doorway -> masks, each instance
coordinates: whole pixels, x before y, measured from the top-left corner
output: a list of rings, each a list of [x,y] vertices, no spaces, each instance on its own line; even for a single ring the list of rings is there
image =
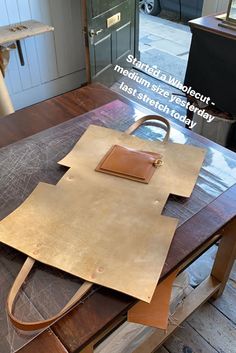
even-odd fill
[[[168,82],[170,76],[174,77],[182,82],[184,81],[191,42],[191,32],[188,24],[188,20],[202,16],[203,0],[196,0],[191,2],[191,6],[187,6],[186,1],[182,0],[139,0],[140,12],[140,33],[139,40],[140,60],[145,63],[155,67],[163,72],[167,77]]]
[[[154,67],[161,70],[167,77],[169,82],[169,76],[173,76],[183,82],[186,70],[191,41],[191,33],[189,27],[185,24],[176,22],[156,16],[151,16],[140,12],[140,40],[139,44],[140,56],[141,61]]]

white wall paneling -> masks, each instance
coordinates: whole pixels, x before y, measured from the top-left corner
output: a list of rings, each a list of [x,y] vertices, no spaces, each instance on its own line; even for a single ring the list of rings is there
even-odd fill
[[[6,83],[16,110],[23,107],[65,92],[78,87],[85,82],[85,68],[84,47],[82,31],[81,6],[81,0],[0,0],[0,26],[27,20],[34,19],[55,27],[55,32],[42,34],[38,36],[25,39],[21,41],[22,49],[25,60],[25,66],[21,66],[19,60],[17,50],[12,50],[11,57],[6,76]]]

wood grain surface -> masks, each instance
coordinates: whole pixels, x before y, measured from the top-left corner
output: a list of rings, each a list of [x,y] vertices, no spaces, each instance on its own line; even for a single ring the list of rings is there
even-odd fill
[[[117,98],[118,95],[98,84],[94,84],[83,88],[66,93],[63,95],[47,100],[29,107],[19,110],[13,114],[1,118],[0,143],[0,147],[2,147],[43,130],[51,127],[94,109],[95,109]]]
[[[31,20],[29,21],[24,21],[19,24],[17,24],[6,26],[1,26],[0,29],[0,44],[2,45],[10,42],[14,42],[17,40],[21,40],[28,37],[37,35],[54,30],[53,27],[44,24],[37,21]],[[22,27],[19,30],[19,26],[24,26]]]
[[[226,318],[223,314],[218,311],[210,304],[206,303],[205,305],[199,308],[197,314],[195,312],[187,321],[195,331],[202,335],[204,334],[205,339],[209,342],[209,344],[215,348],[219,352],[235,353],[235,349],[236,335],[235,325]]]
[[[1,167],[1,186],[8,185],[6,193],[2,188],[1,197],[1,218],[5,216],[21,203],[40,180],[56,183],[65,171],[56,165],[56,159],[68,150],[90,122],[101,124],[109,122],[111,128],[124,129],[138,116],[147,114],[147,110],[141,108],[141,114],[136,108],[140,106],[133,103],[126,106],[120,104],[127,101],[104,87],[96,84],[66,94],[41,103],[13,114],[0,120],[0,146],[5,146],[65,121],[71,120],[62,125],[0,150],[2,161],[6,158],[8,163],[8,168]],[[173,124],[174,129],[170,139],[183,143],[189,143],[203,147],[208,148],[209,153],[193,196],[195,201],[170,198],[164,214],[180,216],[181,222],[174,239],[162,274],[163,278],[172,270],[189,257],[203,244],[212,237],[214,233],[235,216],[236,212],[236,179],[235,175],[236,167],[236,161],[235,154],[183,128],[177,127]],[[96,287],[94,292],[83,302],[58,322],[52,326],[52,330],[59,339],[64,349],[71,353],[77,352],[93,339],[117,318],[122,316],[135,301],[131,298],[107,289]],[[60,307],[80,284],[80,280],[74,278],[53,269],[38,265],[19,299],[25,296],[39,315],[46,316]],[[1,245],[1,259],[10,255],[4,275],[5,280],[9,287],[24,260],[24,256]],[[160,132],[147,127],[140,130],[139,135],[148,138],[161,138]],[[40,351],[35,348],[42,344],[42,334],[28,344],[27,351],[22,349],[20,353]],[[112,101],[118,98],[120,103],[113,103],[106,109],[102,108],[97,112],[93,112],[76,119],[70,119]],[[28,147],[33,145],[40,159],[31,158]],[[8,353],[7,348],[8,340],[3,347],[1,338],[0,345],[0,353]],[[33,173],[28,174],[30,157],[34,164]],[[4,322],[5,336],[10,327]],[[51,351],[57,349],[57,343],[53,342]],[[57,150],[56,158],[50,151]],[[23,158],[19,159],[19,150]],[[4,291],[5,298],[7,287]]]
[[[189,22],[191,29],[199,29],[219,35],[223,37],[231,39],[236,40],[236,34],[235,30],[232,29],[219,26],[219,23],[222,21],[218,19],[213,15],[209,15],[211,16],[206,16],[193,20],[189,21]]]

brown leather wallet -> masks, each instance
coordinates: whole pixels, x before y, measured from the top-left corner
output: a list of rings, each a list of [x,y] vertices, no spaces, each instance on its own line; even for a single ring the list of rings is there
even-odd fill
[[[144,183],[148,183],[153,175],[157,168],[163,164],[162,157],[160,154],[152,152],[139,151],[131,149],[118,145],[114,145],[106,154],[99,163],[95,170],[101,172],[136,181]]]

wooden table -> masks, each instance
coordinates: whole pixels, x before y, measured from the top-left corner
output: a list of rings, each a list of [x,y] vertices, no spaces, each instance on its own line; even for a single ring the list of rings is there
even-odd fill
[[[236,115],[236,104],[235,106],[236,94],[235,86],[236,78],[235,64],[236,48],[236,31],[231,29],[225,28],[219,26],[220,20],[215,18],[215,16],[206,16],[189,22],[192,33],[193,34],[187,69],[185,79],[185,85],[193,87],[194,90],[212,99],[210,100],[215,103],[216,107],[224,112],[227,112]]]
[[[0,193],[1,197],[0,208],[1,219],[10,212],[27,197],[27,193],[36,186],[39,180],[55,184],[65,171],[56,165],[56,161],[83,132],[90,123],[109,125],[123,130],[137,117],[149,113],[146,109],[130,102],[101,85],[95,84],[68,93],[22,110],[0,120],[0,147],[7,146],[0,150]],[[171,140],[179,142],[199,145],[208,149],[206,161],[193,194],[189,200],[174,198],[169,199],[164,214],[178,217],[181,221],[177,230],[162,274],[162,279],[177,269],[181,270],[222,237],[212,273],[187,299],[182,309],[177,312],[179,322],[185,319],[189,314],[210,297],[220,295],[224,288],[236,255],[236,154],[179,126],[172,124]],[[135,303],[134,299],[105,288],[95,287],[94,291],[81,303],[49,329],[41,333],[30,342],[29,337],[18,336],[6,321],[0,321],[0,353],[8,353],[9,347],[14,348],[25,346],[18,351],[22,353],[54,353],[93,352],[94,345],[108,332],[124,321],[128,309]],[[47,316],[58,310],[78,287],[81,281],[61,272],[39,264],[16,304],[17,314],[32,319]],[[0,271],[1,289],[0,302],[2,306],[10,286],[26,256],[2,245],[0,249]],[[155,330],[150,335],[134,346],[133,353],[151,352],[168,336]],[[141,136],[148,136],[153,139],[160,137],[158,133],[147,128],[140,131]],[[95,111],[90,111],[110,102],[112,103]],[[170,325],[168,333],[172,333],[176,326]],[[65,123],[52,129],[47,129],[63,122]],[[72,118],[85,113],[80,118]],[[32,135],[43,130],[40,134]],[[2,307],[1,315],[5,312]]]

